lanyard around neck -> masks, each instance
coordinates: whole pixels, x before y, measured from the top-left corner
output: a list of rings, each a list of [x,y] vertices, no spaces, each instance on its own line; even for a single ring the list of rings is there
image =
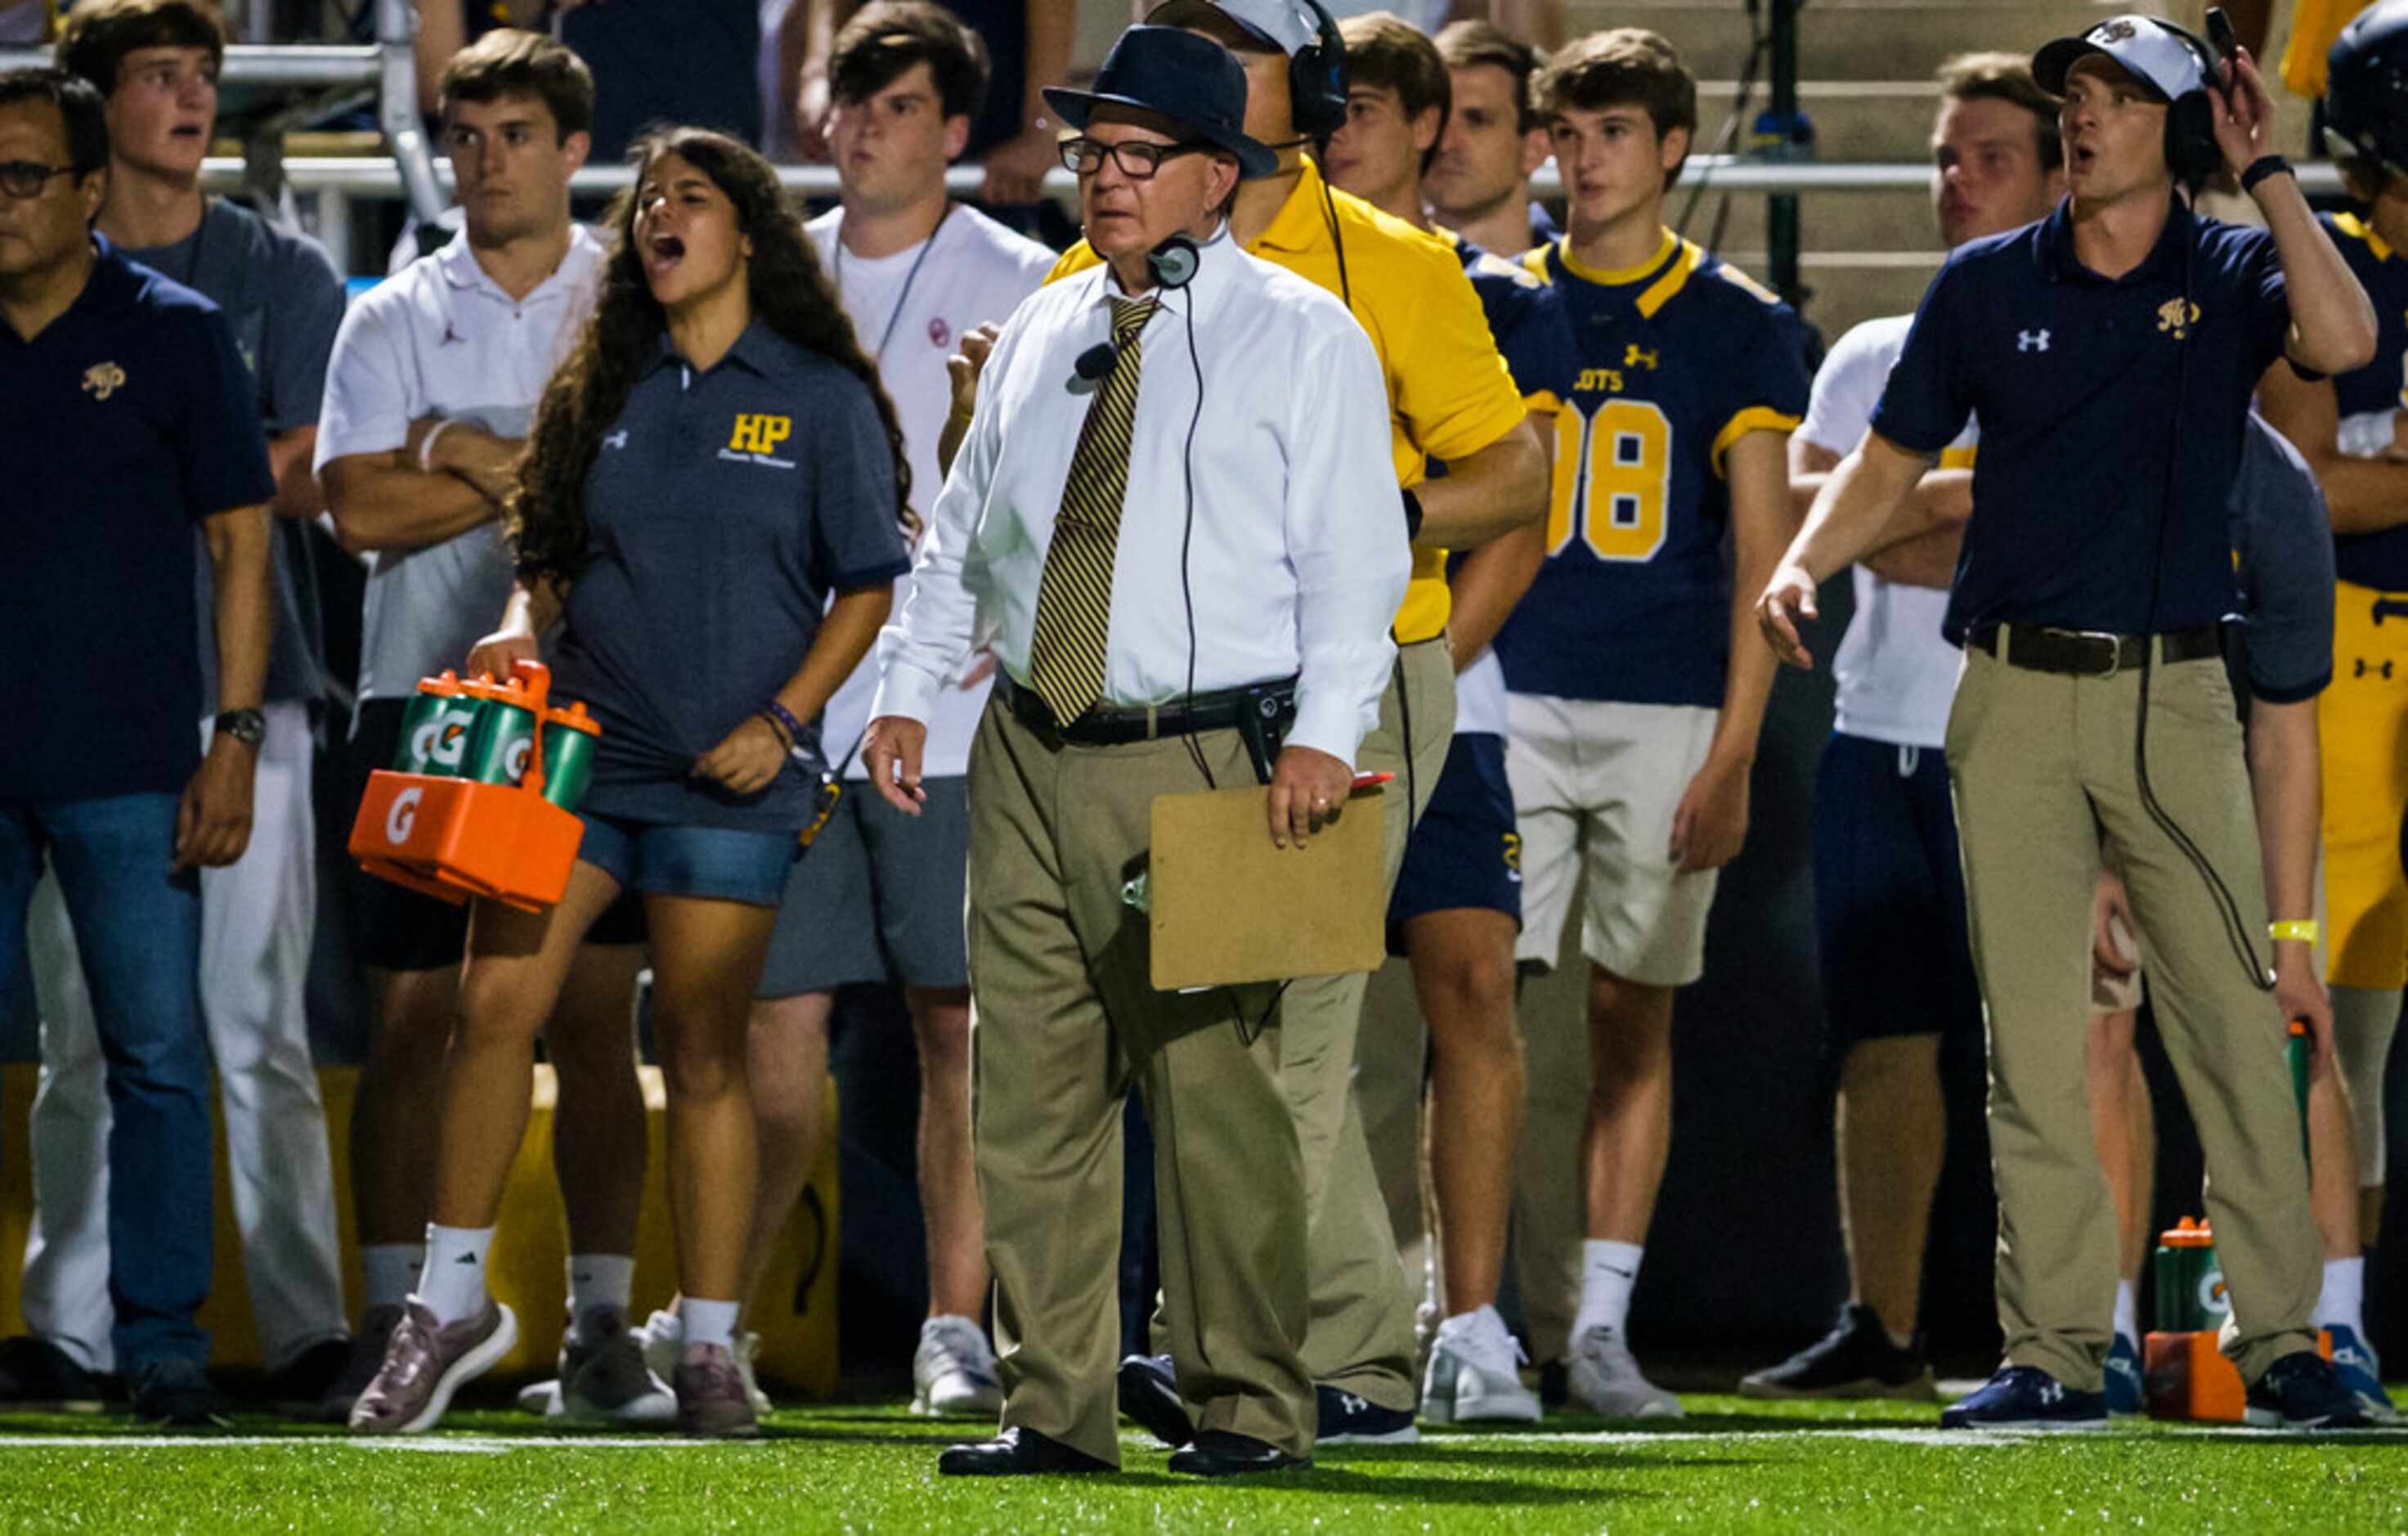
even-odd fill
[[[914,282],[954,206],[949,198],[940,213],[939,218],[909,268],[902,289],[896,300],[873,354],[873,362],[882,365],[882,357],[903,313]],[[840,221],[836,239],[835,278],[839,301],[843,296],[843,271],[845,247]]]

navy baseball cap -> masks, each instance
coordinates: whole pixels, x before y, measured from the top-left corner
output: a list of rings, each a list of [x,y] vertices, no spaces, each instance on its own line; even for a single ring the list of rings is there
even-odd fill
[[[2169,104],[2190,92],[2206,90],[2211,83],[2200,49],[2187,34],[2156,18],[2127,14],[2107,19],[2077,36],[2058,38],[2043,46],[2033,56],[2031,69],[2036,84],[2053,95],[2064,96],[2067,75],[2081,58],[2095,54],[2107,56]]]
[[[1242,179],[1273,175],[1279,164],[1275,152],[1242,131],[1249,89],[1243,68],[1227,50],[1207,37],[1173,27],[1140,25],[1126,29],[1107,55],[1090,92],[1047,86],[1043,98],[1072,128],[1085,129],[1095,108],[1115,106],[1142,110],[1168,120],[1192,138],[1228,151],[1238,159]]]

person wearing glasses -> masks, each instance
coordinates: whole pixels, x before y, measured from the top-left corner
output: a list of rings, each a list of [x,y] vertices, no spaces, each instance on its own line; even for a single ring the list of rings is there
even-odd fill
[[[989,358],[974,414],[918,557],[911,597],[882,642],[882,678],[865,749],[872,784],[907,815],[923,809],[929,722],[979,638],[992,637],[996,682],[969,758],[968,957],[974,1005],[974,1133],[1005,1394],[998,1437],[944,1452],[939,1471],[953,1475],[1111,1471],[1121,1461],[1114,1397],[1125,1096],[1134,1080],[1154,1127],[1167,1312],[1178,1381],[1198,1429],[1168,1463],[1172,1471],[1211,1477],[1309,1465],[1317,1421],[1307,1365],[1307,1161],[1282,1081],[1294,988],[1263,983],[1172,994],[1152,987],[1147,916],[1123,897],[1133,867],[1142,867],[1157,795],[1268,783],[1268,835],[1283,846],[1312,839],[1340,814],[1396,654],[1386,630],[1409,578],[1408,542],[1389,467],[1379,366],[1364,333],[1328,294],[1240,251],[1225,222],[1244,178],[1269,173],[1276,158],[1244,131],[1244,71],[1211,40],[1169,28],[1135,27],[1112,47],[1092,92],[1046,93],[1079,135],[1065,145],[1097,266],[1048,286],[1014,311]],[[1258,755],[1237,726],[1268,706]]]
[[[0,997],[19,994],[17,940],[43,868],[56,868],[108,1058],[110,1187],[129,1194],[109,1208],[111,1339],[138,1417],[187,1427],[209,1423],[218,1408],[205,1371],[209,1341],[194,1318],[210,1287],[213,1207],[208,1049],[199,1010],[200,868],[233,865],[249,845],[270,631],[269,502],[276,493],[252,382],[222,310],[197,294],[130,261],[93,227],[108,186],[109,142],[101,93],[65,71],[45,68],[0,73],[0,462],[10,466],[8,515],[0,518],[0,565],[12,588],[0,611],[0,712],[10,724],[0,763]],[[202,706],[195,528],[213,570],[220,713],[205,754],[193,726]]]

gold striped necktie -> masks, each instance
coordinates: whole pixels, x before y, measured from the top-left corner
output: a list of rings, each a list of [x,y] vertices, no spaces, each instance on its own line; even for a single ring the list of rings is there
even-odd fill
[[[1116,362],[1098,387],[1078,439],[1040,580],[1029,660],[1031,685],[1062,725],[1075,722],[1102,696],[1106,674],[1111,592],[1141,361],[1140,332],[1159,306],[1154,297],[1137,300],[1111,299]]]

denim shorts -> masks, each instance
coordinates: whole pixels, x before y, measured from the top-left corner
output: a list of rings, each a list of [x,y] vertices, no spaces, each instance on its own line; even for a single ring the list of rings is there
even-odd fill
[[[730,900],[774,909],[780,907],[799,846],[795,831],[732,829],[638,822],[587,813],[580,815],[585,826],[578,858],[609,874],[624,888],[668,896]]]

